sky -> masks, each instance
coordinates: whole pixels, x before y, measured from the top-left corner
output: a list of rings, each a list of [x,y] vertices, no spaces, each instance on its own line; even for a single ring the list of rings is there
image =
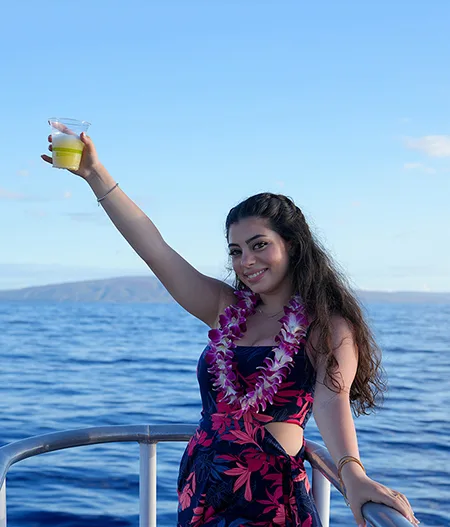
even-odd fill
[[[450,291],[450,3],[446,0],[306,1],[262,0],[56,1],[21,1],[4,4],[0,24],[2,123],[0,133],[3,152],[0,168],[0,290],[87,279],[151,273],[111,224],[86,182],[69,172],[52,168],[39,158],[47,150],[48,117],[69,117],[91,121],[90,132],[102,161],[122,188],[150,217],[170,244],[200,271],[219,277],[226,277],[227,257],[224,223],[228,210],[246,197],[265,190],[291,196],[304,213],[312,230],[357,289],[386,291]]]

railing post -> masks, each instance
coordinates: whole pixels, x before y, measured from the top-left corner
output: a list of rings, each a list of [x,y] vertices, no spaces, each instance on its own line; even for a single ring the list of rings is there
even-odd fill
[[[6,477],[0,490],[0,527],[6,527]]]
[[[140,481],[139,486],[140,508],[140,527],[156,527],[156,504],[157,478],[156,455],[157,443],[150,444],[144,443],[140,443]]]
[[[331,487],[330,483],[322,474],[319,470],[313,468],[312,473],[312,491],[317,510],[323,527],[329,527],[330,517],[330,501]]]

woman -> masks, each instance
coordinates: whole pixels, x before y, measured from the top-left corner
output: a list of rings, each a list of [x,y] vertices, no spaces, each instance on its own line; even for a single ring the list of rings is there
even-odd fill
[[[303,429],[312,411],[324,441],[338,468],[346,498],[358,525],[365,525],[360,508],[368,501],[383,503],[398,510],[413,523],[417,523],[406,496],[369,479],[360,460],[351,409],[360,414],[375,406],[375,397],[382,388],[378,350],[357,302],[325,253],[314,239],[300,210],[287,197],[267,193],[251,197],[232,209],[227,218],[226,227],[230,256],[237,281],[234,288],[221,281],[202,275],[167,245],[152,222],[121,190],[100,162],[91,139],[83,133],[81,139],[85,145],[80,167],[75,173],[87,181],[114,224],[181,306],[211,327],[210,340],[199,361],[198,374],[203,406],[201,423],[187,447],[181,463],[178,485],[179,502],[178,526],[266,526],[319,527],[321,523],[313,502],[304,465],[304,444]],[[44,160],[51,163],[51,157],[43,155]]]

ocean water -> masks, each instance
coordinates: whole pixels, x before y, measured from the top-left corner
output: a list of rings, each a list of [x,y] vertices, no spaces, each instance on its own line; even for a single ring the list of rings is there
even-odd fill
[[[0,303],[0,381],[1,445],[33,435],[89,426],[138,424],[197,423],[201,409],[196,377],[197,360],[206,343],[207,327],[175,305],[47,303]],[[384,364],[390,387],[383,408],[376,413],[356,419],[361,455],[370,477],[406,494],[423,526],[450,526],[450,305],[368,305],[368,315],[384,354]],[[8,526],[13,527],[138,526],[138,493],[139,447],[133,443],[83,447],[46,454],[20,462],[10,469],[7,480]],[[178,465],[185,446],[182,442],[158,445],[158,526],[174,526],[176,521],[176,482]],[[354,524],[352,515],[337,492],[333,490],[331,525],[343,527]],[[318,430],[311,419],[305,434],[309,439],[320,441]]]

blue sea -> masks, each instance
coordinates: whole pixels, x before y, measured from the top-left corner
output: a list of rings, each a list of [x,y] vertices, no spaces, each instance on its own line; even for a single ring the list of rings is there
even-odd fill
[[[30,436],[69,429],[104,425],[197,423],[201,409],[196,377],[197,360],[206,343],[207,327],[174,304],[156,305],[145,304],[13,303],[0,303],[0,361],[1,365],[0,408],[2,419],[0,443],[4,444]],[[361,454],[369,476],[406,494],[423,526],[450,526],[450,306],[411,304],[367,305],[368,316],[383,352],[389,387],[384,406],[376,413],[356,419]],[[93,527],[138,527],[138,493],[139,447],[135,442],[84,447],[46,454],[20,462],[10,469],[7,480],[8,526],[13,527],[72,527],[86,525]],[[182,442],[158,445],[158,527],[174,526],[176,521],[176,482],[178,465],[185,446]],[[353,517],[337,491],[332,491],[332,526],[354,525]],[[321,441],[312,419],[305,430],[309,439]]]

